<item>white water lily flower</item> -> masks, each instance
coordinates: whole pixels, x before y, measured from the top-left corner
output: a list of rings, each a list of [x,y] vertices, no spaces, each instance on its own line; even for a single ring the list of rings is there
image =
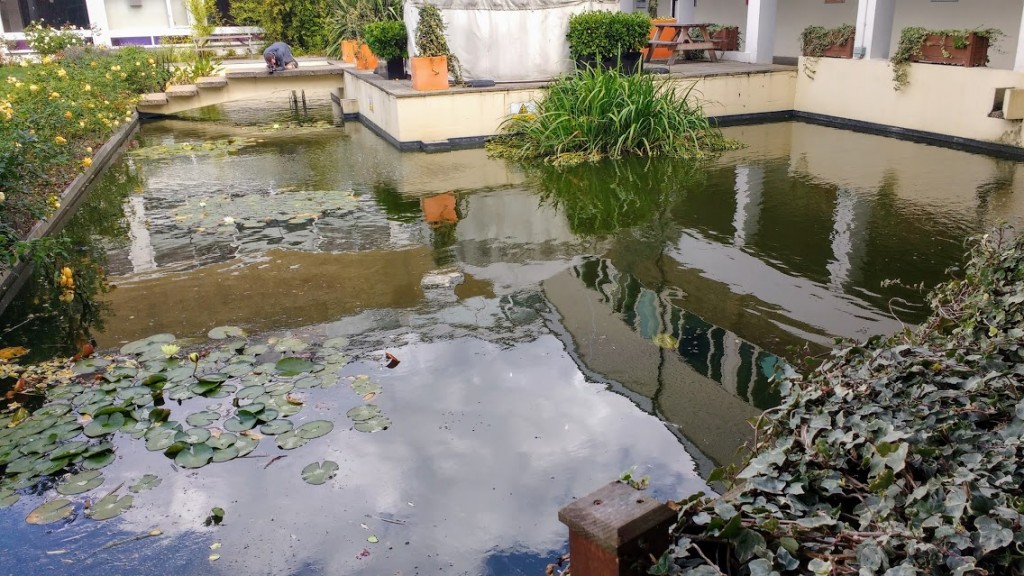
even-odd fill
[[[161,346],[161,351],[165,356],[170,357],[174,356],[180,349],[180,347],[176,345],[172,344],[166,344]]]
[[[229,225],[234,224],[235,220],[233,217],[227,216],[223,218],[224,225],[225,224]]]

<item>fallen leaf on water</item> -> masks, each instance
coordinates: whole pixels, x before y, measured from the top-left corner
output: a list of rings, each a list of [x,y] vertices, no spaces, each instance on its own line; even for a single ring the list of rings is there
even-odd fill
[[[219,542],[214,542],[214,543],[210,545],[210,549],[213,550],[217,550],[221,548],[221,543]]]
[[[389,352],[385,352],[385,356],[388,361],[385,366],[390,369],[396,367],[401,362],[394,355]]]
[[[162,534],[162,531],[158,529],[155,529],[149,532],[150,537],[151,536],[158,536]]]
[[[355,557],[358,559],[365,558],[370,556],[370,551],[366,548],[365,548]]]
[[[78,419],[78,423],[81,424],[87,424],[93,420],[92,416],[87,414],[82,414]]]
[[[369,530],[369,526],[367,524],[363,523],[361,523],[360,526],[364,529]]]
[[[368,542],[373,543],[378,543],[379,541],[379,539],[374,535],[370,535],[367,539]]]
[[[363,396],[363,400],[365,401],[369,401],[375,398],[376,394],[375,392],[370,392]]]
[[[211,554],[209,557],[210,562],[218,560],[221,556],[218,554]]]
[[[296,405],[302,405],[304,404],[303,400],[299,397],[290,394],[286,396],[286,400],[289,404]]]
[[[29,349],[19,346],[9,347],[0,349],[0,359],[5,360],[10,360],[10,359],[22,356],[28,353]]]

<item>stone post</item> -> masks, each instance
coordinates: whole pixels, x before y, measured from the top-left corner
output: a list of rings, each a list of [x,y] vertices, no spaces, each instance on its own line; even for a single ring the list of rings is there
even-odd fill
[[[575,576],[641,576],[652,563],[651,556],[657,557],[667,549],[670,543],[669,529],[677,515],[665,504],[651,497],[647,493],[619,482],[613,482],[562,508],[559,512],[559,520],[569,528],[569,548],[571,572]]]

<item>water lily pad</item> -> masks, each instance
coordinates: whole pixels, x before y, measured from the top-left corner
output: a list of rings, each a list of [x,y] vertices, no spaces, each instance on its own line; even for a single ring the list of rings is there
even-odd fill
[[[0,489],[0,509],[4,509],[13,505],[20,499],[20,495],[10,490],[4,489]]]
[[[171,413],[169,409],[159,408],[155,408],[149,411],[148,418],[152,423],[157,424],[167,421]]]
[[[259,440],[246,436],[239,436],[237,442],[234,444],[238,451],[238,457],[242,457],[252,452],[259,444]]]
[[[215,449],[224,449],[235,444],[239,437],[235,434],[228,432],[223,432],[218,435],[214,435],[204,443]]]
[[[284,419],[276,419],[262,425],[260,430],[263,434],[270,435],[276,435],[291,431],[294,426],[290,420]]]
[[[322,343],[322,348],[338,350],[344,349],[348,346],[350,342],[348,338],[344,337],[336,337],[327,340]]]
[[[178,431],[173,429],[156,429],[146,433],[146,448],[150,451],[163,451],[174,443]]]
[[[114,453],[109,451],[92,455],[85,458],[81,465],[84,470],[98,470],[103,468],[112,463],[116,457]]]
[[[280,352],[297,352],[303,350],[307,347],[306,343],[298,339],[288,337],[290,338],[283,338],[274,343],[274,349]]]
[[[58,439],[56,435],[41,435],[21,445],[20,450],[23,454],[41,454],[50,451],[56,448]]]
[[[219,463],[231,460],[239,456],[239,450],[237,446],[228,446],[226,448],[215,450],[212,458],[212,462]]]
[[[382,388],[380,385],[373,382],[365,375],[360,375],[352,382],[351,386],[354,392],[360,396],[365,396],[371,393],[376,394],[381,392]]]
[[[33,413],[33,416],[40,417],[57,416],[61,416],[67,413],[71,410],[72,406],[67,403],[52,403],[40,408]]]
[[[252,386],[247,386],[238,391],[235,396],[239,399],[246,400],[250,400],[258,397],[266,393],[266,387],[259,385],[254,385]]]
[[[208,429],[202,428],[192,428],[178,433],[175,437],[175,441],[184,442],[188,444],[198,444],[206,442],[211,437],[211,433]]]
[[[277,361],[275,365],[275,370],[283,376],[293,376],[304,373],[309,372],[314,369],[315,364],[307,359],[296,357],[286,357]]]
[[[307,443],[308,439],[298,436],[295,431],[290,431],[276,436],[276,442],[279,448],[283,450],[289,450],[301,447]]]
[[[208,464],[212,458],[214,451],[211,447],[206,444],[201,443],[191,445],[187,448],[177,453],[175,457],[175,463],[184,468],[193,469],[200,468]]]
[[[256,416],[250,412],[240,410],[236,416],[228,419],[224,423],[224,428],[229,431],[234,432],[241,432],[249,430],[255,426],[257,422]]]
[[[306,376],[295,381],[294,387],[302,389],[309,389],[314,388],[320,386],[321,382],[319,378],[312,376]]]
[[[84,432],[87,437],[96,437],[106,435],[114,432],[121,428],[126,422],[125,416],[120,412],[116,412],[112,414],[106,414],[96,417],[85,426]]]
[[[160,485],[162,481],[158,476],[151,474],[146,474],[134,484],[129,487],[129,492],[136,493],[155,488]]]
[[[186,422],[190,425],[196,427],[205,427],[220,419],[220,414],[212,411],[202,411],[190,415],[186,418]]]
[[[246,355],[257,356],[267,353],[270,349],[268,345],[262,344],[254,344],[246,347],[244,351]]]
[[[232,363],[222,368],[221,372],[233,377],[238,377],[250,373],[252,370],[252,364],[246,363]]]
[[[33,472],[41,476],[46,476],[51,475],[67,467],[70,463],[70,458],[55,459],[42,458],[36,465]]]
[[[195,396],[188,386],[178,385],[165,389],[164,391],[168,398],[172,400],[181,401],[189,399]]]
[[[99,371],[109,365],[111,361],[101,358],[83,358],[75,362],[75,363],[72,367],[73,372],[77,374],[87,374]]]
[[[358,431],[368,433],[380,431],[388,429],[391,425],[391,422],[386,416],[378,415],[368,419],[354,423],[354,428]]]
[[[334,426],[332,422],[323,420],[309,422],[295,429],[295,434],[300,437],[304,438],[308,440],[317,438],[325,435],[332,431]]]
[[[31,512],[26,518],[26,522],[30,524],[41,525],[48,524],[62,520],[70,516],[74,510],[74,505],[67,499],[60,498],[54,500],[48,501],[39,506]]]
[[[213,329],[208,332],[208,337],[212,339],[219,340],[234,337],[246,337],[246,332],[239,327],[231,326],[221,326]]]
[[[120,349],[120,353],[128,355],[141,353],[154,344],[160,344],[173,342],[176,338],[171,334],[158,334],[126,344]]]
[[[60,446],[53,450],[48,456],[52,459],[60,459],[73,457],[83,453],[89,446],[86,442],[80,441],[75,441]]]
[[[380,411],[379,407],[373,404],[368,404],[366,405],[358,406],[349,410],[346,414],[349,418],[356,422],[367,420],[380,414]]]
[[[302,470],[302,476],[303,480],[312,485],[320,485],[324,483],[335,476],[339,467],[337,463],[332,461],[324,461],[323,463],[315,462],[308,465]]]
[[[90,457],[104,454],[105,453],[112,453],[114,446],[111,442],[102,442],[91,446],[83,454],[84,457]]]
[[[257,413],[257,419],[261,422],[268,422],[274,420],[278,418],[279,414],[277,410],[272,408],[267,408]]]
[[[116,494],[108,494],[95,503],[86,511],[86,515],[90,518],[98,521],[107,520],[118,516],[130,508],[133,502],[133,495],[127,495],[119,498]]]
[[[289,382],[278,382],[265,387],[266,394],[273,396],[277,396],[286,394],[295,388],[295,383]]]
[[[83,429],[81,425],[76,422],[69,422],[54,426],[50,429],[53,434],[56,434],[61,441],[68,441],[80,435]]]
[[[105,480],[100,471],[87,471],[72,476],[56,487],[56,491],[61,494],[67,496],[75,495],[83,493],[102,485]]]

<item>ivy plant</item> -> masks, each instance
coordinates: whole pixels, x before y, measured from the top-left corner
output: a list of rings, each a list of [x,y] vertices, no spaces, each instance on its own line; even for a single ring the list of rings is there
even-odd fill
[[[1003,35],[1002,31],[994,28],[950,30],[931,30],[921,27],[906,27],[901,30],[900,39],[896,48],[890,58],[890,64],[893,70],[894,89],[898,91],[906,87],[909,83],[909,65],[915,57],[921,57],[925,41],[929,36],[937,36],[941,38],[944,46],[948,38],[953,47],[960,49],[966,48],[969,44],[971,36],[987,38],[991,45]],[[948,56],[943,47],[943,55]]]

